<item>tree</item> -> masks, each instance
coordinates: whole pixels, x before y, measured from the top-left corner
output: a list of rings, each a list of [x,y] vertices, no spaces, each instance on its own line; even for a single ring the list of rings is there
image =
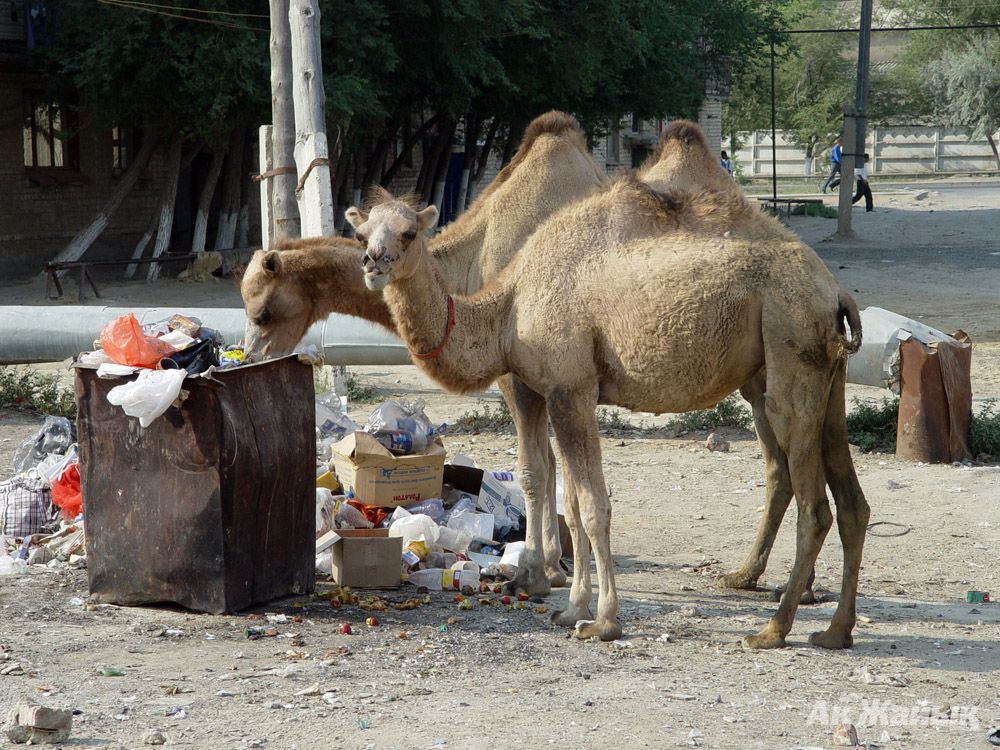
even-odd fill
[[[1000,126],[1000,43],[995,37],[976,36],[961,52],[942,56],[930,62],[926,67],[928,88],[935,103],[935,110],[949,126],[970,128],[970,138],[987,138],[1000,169],[1000,156],[994,136]]]

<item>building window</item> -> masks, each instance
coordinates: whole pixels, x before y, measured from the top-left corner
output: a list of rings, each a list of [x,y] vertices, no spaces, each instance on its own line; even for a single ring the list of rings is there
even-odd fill
[[[23,129],[24,163],[28,169],[71,169],[75,170],[79,168],[79,145],[72,114],[63,104],[50,105],[36,92],[24,92],[24,118]]]
[[[113,150],[112,163],[112,174],[116,177],[121,175],[128,167],[141,147],[141,134],[138,128],[125,128],[116,125],[112,130],[112,146]]]

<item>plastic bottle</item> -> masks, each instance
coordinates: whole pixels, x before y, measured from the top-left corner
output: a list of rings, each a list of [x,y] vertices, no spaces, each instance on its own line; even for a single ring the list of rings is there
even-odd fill
[[[431,568],[435,568],[450,569],[459,559],[458,554],[451,552],[430,552],[427,556],[424,562]]]
[[[425,450],[427,445],[426,437],[418,433],[413,433],[403,430],[382,430],[373,434],[376,440],[392,453],[400,455],[407,455]]]
[[[444,514],[443,500],[439,498],[427,498],[405,507],[411,514],[420,513],[430,516],[437,523]]]
[[[430,568],[416,571],[408,576],[407,581],[417,586],[423,586],[430,590],[461,590],[465,585],[478,589],[480,577],[478,572],[470,570],[456,570],[436,568]]]

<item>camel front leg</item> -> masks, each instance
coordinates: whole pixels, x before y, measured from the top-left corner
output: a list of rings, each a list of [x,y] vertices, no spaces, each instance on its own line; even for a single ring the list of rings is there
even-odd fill
[[[811,634],[810,643],[825,648],[850,648],[853,644],[852,631],[856,621],[856,601],[862,553],[870,514],[870,509],[858,480],[850,452],[846,427],[846,409],[844,397],[844,386],[846,371],[846,363],[839,368],[834,381],[827,410],[823,441],[823,455],[826,477],[836,504],[838,529],[844,553],[842,587],[838,605],[828,630]]]
[[[610,542],[611,507],[603,474],[596,416],[597,387],[584,390],[558,390],[547,398],[550,418],[564,464],[567,490],[574,494],[566,506],[577,505],[582,526],[594,549],[599,587],[599,595],[596,620],[577,622],[575,636],[582,639],[596,637],[606,642],[621,637],[622,628],[617,619],[618,601]],[[579,608],[590,599],[589,585],[585,593],[582,588],[583,574],[588,568],[585,564],[582,570],[578,567],[574,569],[574,588],[578,596],[570,605]],[[574,550],[578,565],[583,550]],[[577,574],[581,579],[581,586],[577,587]]]
[[[560,553],[555,507],[553,457],[548,438],[548,422],[544,399],[515,378],[501,378],[501,387],[507,399],[518,436],[518,466],[526,507],[526,545],[515,578],[504,586],[510,594],[520,590],[530,595],[546,596],[550,591],[552,581],[543,565],[542,549],[546,551],[546,563],[549,555],[554,555],[557,570]],[[566,578],[563,573],[560,584],[565,585]],[[550,511],[544,506],[553,505]]]
[[[573,544],[574,563],[572,583],[569,595],[569,606],[564,610],[554,612],[550,619],[552,623],[560,626],[573,627],[581,620],[594,620],[590,610],[591,588],[590,557],[590,542],[583,528],[578,499],[564,461],[564,504],[565,516]]]

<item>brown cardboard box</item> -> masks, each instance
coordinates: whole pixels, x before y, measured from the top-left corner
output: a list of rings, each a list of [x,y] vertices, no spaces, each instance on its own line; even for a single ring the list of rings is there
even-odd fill
[[[338,478],[346,491],[352,491],[358,501],[364,504],[391,507],[414,503],[427,498],[440,497],[443,479],[443,468],[446,452],[439,439],[435,439],[422,454],[397,456],[389,452],[370,434],[359,431],[347,436],[332,446],[332,463]]]
[[[362,588],[399,588],[401,581],[401,567],[402,537],[388,537],[388,529],[346,529],[335,532],[338,537],[331,546],[333,579],[340,585]]]

